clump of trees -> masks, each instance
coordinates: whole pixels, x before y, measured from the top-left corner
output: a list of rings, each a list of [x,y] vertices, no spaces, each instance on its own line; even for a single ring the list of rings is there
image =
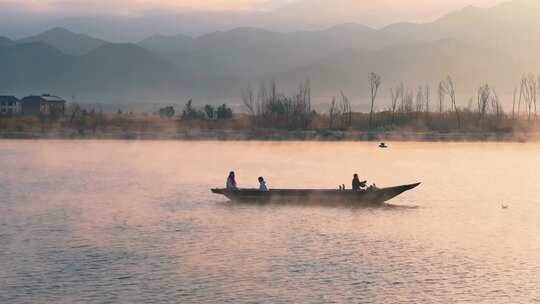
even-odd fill
[[[476,131],[482,130],[487,131],[507,128],[508,124],[505,120],[506,116],[501,102],[494,88],[487,84],[480,86],[476,91],[476,95],[471,98],[468,105],[460,107],[457,100],[456,87],[452,78],[449,76],[443,80],[439,82],[437,91],[438,103],[434,108],[432,104],[431,89],[430,85],[420,86],[416,89],[407,88],[402,82],[398,85],[390,89],[390,104],[387,110],[372,114],[370,112],[369,128],[395,128],[405,126],[417,130],[449,131],[453,130]],[[516,91],[514,99],[514,108],[518,107],[518,113],[522,101],[528,105],[528,113],[533,113],[535,96],[530,88],[535,86],[534,81],[529,82],[530,78],[523,80],[522,88],[519,100]],[[377,83],[381,80],[370,74],[370,82],[372,102],[376,96]]]
[[[201,107],[195,106],[190,99],[179,112],[172,106],[163,107],[153,115],[124,114],[119,110],[117,116],[112,113],[105,115],[100,107],[82,106],[76,103],[70,103],[64,115],[56,119],[34,118],[34,129],[40,126],[43,132],[47,130],[60,130],[67,127],[81,134],[111,131],[159,131],[176,132],[184,127],[198,127],[211,129],[226,128],[237,130],[268,129],[287,130],[335,130],[380,131],[403,130],[452,132],[450,131],[470,132],[526,130],[537,120],[537,97],[540,90],[540,77],[531,74],[522,76],[514,91],[511,115],[505,113],[502,102],[494,87],[487,83],[477,87],[466,104],[458,100],[457,85],[449,75],[437,84],[433,93],[430,85],[406,86],[402,80],[389,89],[389,103],[382,107],[378,104],[379,93],[384,89],[382,77],[375,73],[368,73],[369,112],[361,113],[353,111],[351,101],[343,91],[331,98],[324,112],[317,113],[312,106],[312,91],[310,81],[306,79],[290,96],[279,90],[275,81],[263,84],[255,92],[249,84],[242,94],[242,101],[248,115],[237,115],[235,120],[230,120],[235,116],[232,109],[226,103],[218,106],[208,104]],[[0,120],[0,128],[10,128],[14,130],[26,130],[30,120],[13,118]],[[155,119],[157,115],[163,119]]]
[[[232,109],[225,104],[220,105],[222,106],[217,107],[217,108],[215,111],[215,115],[216,119],[221,120],[225,120],[234,118],[233,117],[233,113]]]
[[[477,106],[478,124],[481,126],[489,117],[490,111],[493,115],[493,118],[498,121],[503,118],[504,112],[499,99],[497,95],[496,91],[487,84],[486,84],[477,89]]]
[[[251,116],[253,123],[258,127],[291,130],[304,130],[310,128],[313,119],[316,115],[316,112],[312,110],[311,99],[311,87],[308,79],[306,82],[300,85],[296,93],[291,96],[288,96],[279,92],[275,81],[271,82],[269,87],[263,84],[260,87],[256,96],[250,85],[242,94],[243,104]]]
[[[83,108],[80,104],[76,103],[71,103],[68,107],[68,122],[70,126],[76,130],[79,135],[85,135],[87,131],[91,131],[94,135],[98,129],[103,126],[104,122],[104,116],[103,111],[101,107],[88,109]]]
[[[377,100],[383,81],[381,76],[373,72],[368,74],[370,106],[368,113],[354,113],[349,98],[342,92],[331,100],[328,107],[328,112],[319,114],[311,109],[311,90],[309,80],[300,85],[297,93],[290,96],[279,93],[275,82],[271,82],[269,87],[261,86],[256,94],[250,86],[243,92],[242,99],[254,127],[294,130],[324,129],[337,130],[388,130],[403,128],[420,131],[464,131],[469,132],[511,130],[516,127],[521,128],[521,124],[510,122],[521,117],[529,121],[537,120],[537,95],[540,90],[540,78],[530,75],[522,77],[519,89],[515,89],[512,113],[512,121],[508,119],[496,90],[487,83],[478,87],[467,105],[459,104],[455,81],[449,75],[437,84],[436,101],[432,100],[432,89],[430,85],[421,85],[415,88],[406,87],[403,82],[389,89],[390,104],[383,110],[377,111]]]
[[[329,124],[329,129],[334,130],[345,130],[351,128],[352,124],[352,109],[351,104],[347,96],[341,91],[339,99],[333,97],[330,105],[328,114]]]
[[[186,104],[183,110],[181,117],[182,120],[204,120],[207,118],[205,112],[200,109],[195,108],[191,99],[186,103]]]
[[[199,109],[194,107],[191,99],[186,104],[182,113],[181,118],[183,120],[204,120],[208,121],[217,120],[225,120],[232,119],[234,115],[233,110],[225,104],[217,107],[208,104],[203,107]]]
[[[175,114],[175,110],[173,106],[166,106],[168,107],[161,108],[158,113],[161,118],[165,118],[169,119],[173,118]]]

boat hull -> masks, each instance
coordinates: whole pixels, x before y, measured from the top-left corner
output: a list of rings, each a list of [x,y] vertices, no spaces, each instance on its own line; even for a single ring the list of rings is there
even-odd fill
[[[354,191],[348,190],[344,191],[334,190],[297,190],[275,189],[268,191],[261,191],[254,189],[244,189],[236,191],[229,191],[226,189],[212,189],[212,193],[223,195],[233,202],[254,202],[277,203],[332,203],[373,205],[382,204],[396,197],[405,192],[418,187],[420,183],[405,185],[366,191]]]

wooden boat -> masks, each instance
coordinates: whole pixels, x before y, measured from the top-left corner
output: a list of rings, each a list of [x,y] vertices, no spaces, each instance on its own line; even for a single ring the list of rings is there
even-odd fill
[[[260,191],[256,189],[242,189],[235,191],[229,191],[226,189],[212,189],[212,193],[223,195],[233,202],[245,202],[292,203],[338,203],[360,205],[373,205],[381,204],[392,199],[405,192],[417,187],[422,183],[406,185],[386,188],[358,191],[346,190],[313,190],[307,189],[303,190],[297,189],[273,189],[269,191]]]

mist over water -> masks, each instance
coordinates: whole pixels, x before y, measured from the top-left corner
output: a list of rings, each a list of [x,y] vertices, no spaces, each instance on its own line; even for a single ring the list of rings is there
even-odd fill
[[[479,303],[514,303],[540,301],[540,255],[539,197],[537,191],[540,144],[506,144],[390,143],[390,149],[382,150],[372,143],[171,142],[72,141],[0,141],[0,303],[291,303],[400,303],[466,302]],[[420,206],[415,209],[405,208],[354,209],[341,207],[230,204],[223,198],[210,193],[210,187],[223,187],[229,170],[235,170],[240,187],[257,187],[257,176],[264,176],[270,188],[337,188],[338,183],[349,185],[353,172],[381,187],[422,181],[420,187],[391,201],[394,206]]]

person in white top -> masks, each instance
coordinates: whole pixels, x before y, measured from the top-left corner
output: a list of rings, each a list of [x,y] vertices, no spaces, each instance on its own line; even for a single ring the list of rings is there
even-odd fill
[[[263,177],[259,177],[258,179],[259,183],[259,191],[268,191],[268,188],[265,181]]]

